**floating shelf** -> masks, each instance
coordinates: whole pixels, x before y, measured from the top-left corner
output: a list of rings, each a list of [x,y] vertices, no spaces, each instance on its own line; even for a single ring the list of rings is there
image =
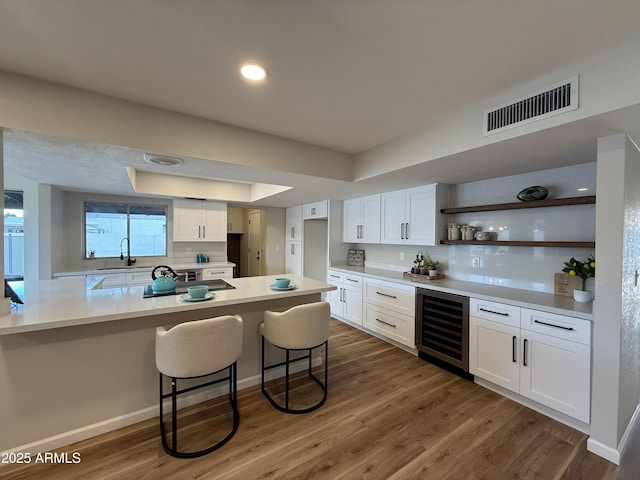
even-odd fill
[[[553,199],[537,200],[533,201],[508,203],[488,205],[483,205],[464,207],[457,207],[440,209],[442,214],[453,214],[471,212],[493,211],[534,208],[553,207],[573,205],[596,204],[596,196],[581,196],[576,197]]]
[[[583,248],[595,248],[595,242],[560,241],[501,241],[497,240],[491,241],[467,240],[441,240],[440,245],[480,245],[503,246],[522,246],[545,247],[560,247]]]

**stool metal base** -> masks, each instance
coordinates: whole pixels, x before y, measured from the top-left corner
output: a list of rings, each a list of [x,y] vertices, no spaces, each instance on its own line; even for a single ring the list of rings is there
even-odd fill
[[[262,336],[261,373],[261,391],[274,408],[285,413],[296,414],[304,414],[316,410],[324,404],[327,398],[328,360],[328,341],[314,347],[306,349],[288,349],[276,346],[273,346],[285,351],[285,361],[273,365],[265,366],[265,338]],[[291,363],[308,359],[308,377],[315,381],[321,388],[323,392],[323,396],[320,401],[313,405],[302,409],[294,409],[289,407],[289,368]],[[285,405],[283,406],[277,403],[267,391],[265,387],[265,371],[275,368],[285,366]],[[312,351],[317,348],[324,346],[324,383],[312,373]],[[308,354],[302,357],[290,359],[290,352],[308,350]]]
[[[228,376],[215,380],[180,390],[177,389],[177,382],[178,378],[170,377],[171,381],[171,393],[163,393],[163,374],[159,373],[160,395],[159,418],[161,434],[162,444],[164,451],[170,455],[180,458],[194,458],[202,456],[212,452],[218,449],[228,442],[235,434],[239,425],[239,413],[237,405],[237,366],[235,363],[217,372],[213,372],[205,376],[212,375],[228,369]],[[220,383],[225,381],[229,381],[229,402],[231,406],[233,414],[232,429],[223,439],[203,450],[192,452],[182,452],[178,450],[178,445],[177,432],[178,428],[177,421],[177,396],[181,394],[208,386]],[[172,440],[171,445],[168,445],[163,413],[163,400],[167,398],[171,398],[171,424]]]

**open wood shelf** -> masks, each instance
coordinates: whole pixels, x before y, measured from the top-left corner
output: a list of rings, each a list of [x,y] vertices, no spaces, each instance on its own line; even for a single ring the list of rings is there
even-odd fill
[[[523,246],[546,247],[560,247],[583,248],[595,248],[595,242],[560,241],[504,241],[494,240],[490,241],[468,240],[441,240],[439,244],[446,245],[481,245],[504,246]]]
[[[465,207],[457,207],[440,209],[442,214],[453,214],[471,212],[493,211],[502,210],[551,207],[574,205],[593,204],[596,202],[596,195],[592,196],[585,196],[565,198],[539,200],[524,202],[517,202],[488,205],[481,205]]]

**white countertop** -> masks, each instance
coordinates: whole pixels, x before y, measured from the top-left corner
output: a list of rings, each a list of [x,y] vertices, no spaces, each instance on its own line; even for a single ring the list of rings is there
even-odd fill
[[[416,287],[430,289],[437,291],[467,296],[484,300],[506,303],[526,308],[541,310],[552,313],[571,316],[588,320],[593,320],[592,309],[592,302],[585,303],[575,302],[572,297],[558,296],[553,294],[478,283],[447,279],[435,280],[424,283],[407,280],[403,278],[403,272],[369,267],[354,267],[341,265],[329,267],[333,269],[363,275],[368,277],[405,283]]]
[[[104,275],[114,273],[118,273],[129,272],[133,273],[147,270],[150,271],[158,265],[146,266],[137,266],[127,267],[126,266],[109,268],[108,267],[90,270],[58,272],[53,274],[54,279],[68,276],[97,275]],[[181,264],[171,264],[170,262],[166,264],[175,270],[178,270],[220,268],[235,267],[236,265],[230,262],[185,263]]]
[[[278,275],[268,276],[224,279],[237,289],[215,291],[215,299],[199,302],[183,302],[178,295],[148,298],[143,298],[144,286],[137,286],[91,290],[91,285],[83,278],[64,278],[31,282],[27,281],[24,286],[24,306],[20,306],[17,311],[0,318],[0,335],[3,335],[135,318],[178,312],[182,310],[209,308],[213,307],[271,300],[278,297],[292,297],[334,290],[334,286],[313,279],[291,275],[287,275],[296,286],[295,290],[285,291],[272,291],[270,287]]]

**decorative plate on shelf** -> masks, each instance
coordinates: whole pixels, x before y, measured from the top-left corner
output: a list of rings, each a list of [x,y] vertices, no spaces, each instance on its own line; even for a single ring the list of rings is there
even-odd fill
[[[525,201],[541,200],[546,199],[549,193],[547,188],[543,186],[531,186],[524,189],[517,194],[518,200]]]

